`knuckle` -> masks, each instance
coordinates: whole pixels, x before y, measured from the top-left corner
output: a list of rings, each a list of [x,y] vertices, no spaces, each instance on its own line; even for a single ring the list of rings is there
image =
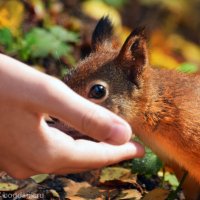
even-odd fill
[[[108,166],[112,164],[112,162],[110,158],[109,156],[109,158],[106,156],[104,156],[103,161],[101,165],[101,167],[103,167]]]
[[[101,151],[101,156],[99,156],[99,162],[97,166],[98,167],[103,167],[108,166],[114,163],[115,163],[113,158],[114,156],[114,154],[109,152],[107,148],[103,149]]]
[[[59,86],[63,85],[62,81],[61,81],[58,79],[54,77],[48,77],[48,78],[45,85],[47,89],[51,92],[52,90],[52,88],[58,89],[59,87]]]
[[[126,158],[124,156],[124,151],[123,153],[120,151],[119,151],[118,147],[114,147],[113,149],[109,149],[111,148],[107,149],[106,146],[103,151],[104,151],[101,156],[100,158],[102,161],[102,165],[104,166],[108,166],[113,164],[118,163]],[[107,147],[107,144],[106,145]]]
[[[89,136],[90,136],[96,139],[101,141],[105,141],[110,137],[109,134],[109,127],[107,122],[105,119],[105,118],[104,114],[95,109],[94,110],[90,110],[90,112],[84,114],[81,119],[81,128],[83,132]]]
[[[49,96],[51,96],[55,93],[51,92],[55,90],[57,85],[60,84],[61,81],[60,81],[54,77],[49,77],[49,76],[41,80],[40,85],[40,86],[44,92],[45,91]]]
[[[96,117],[97,119],[98,114],[97,111],[91,110],[91,111],[82,115],[81,122],[81,129],[82,129],[84,133],[89,133],[90,135],[91,131],[94,131],[98,128],[95,126],[95,122],[94,124]]]

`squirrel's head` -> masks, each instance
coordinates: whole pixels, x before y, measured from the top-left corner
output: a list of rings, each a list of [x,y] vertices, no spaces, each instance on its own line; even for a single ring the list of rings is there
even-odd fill
[[[144,29],[140,28],[134,30],[128,37],[121,48],[117,47],[115,40],[113,37],[113,27],[108,17],[104,17],[99,20],[93,33],[91,46],[92,50],[89,56],[79,63],[75,70],[72,70],[64,79],[65,83],[80,95],[93,102],[101,105],[105,107],[126,119],[128,122],[137,112],[138,108],[137,102],[139,102],[142,95],[144,75],[144,72],[148,66],[148,58],[145,35],[144,34]]]

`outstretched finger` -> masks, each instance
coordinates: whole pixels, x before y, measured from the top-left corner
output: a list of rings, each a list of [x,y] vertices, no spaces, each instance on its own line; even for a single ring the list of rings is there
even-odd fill
[[[105,143],[102,142],[98,143],[92,141],[82,140],[73,140],[68,136],[61,132],[55,129],[52,129],[50,134],[51,139],[49,143],[54,152],[54,156],[56,164],[59,168],[53,170],[53,172],[58,172],[62,171],[68,174],[68,170],[74,169],[74,171],[83,171],[87,169],[94,169],[120,162],[120,161],[142,156],[144,155],[144,151],[143,147],[139,144],[134,142],[130,142],[122,145],[118,145],[118,146]]]

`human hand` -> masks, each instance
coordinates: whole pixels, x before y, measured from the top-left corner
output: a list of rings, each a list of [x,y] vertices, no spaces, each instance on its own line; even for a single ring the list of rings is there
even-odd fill
[[[0,102],[0,168],[16,178],[26,178],[32,175],[42,173],[73,173],[97,168],[135,157],[143,156],[144,151],[140,144],[128,142],[131,136],[131,129],[127,123],[123,120],[109,111],[84,99],[75,93],[62,82],[54,78],[40,72],[26,65],[7,56],[0,54],[0,93],[1,95]],[[75,140],[66,134],[54,128],[49,127],[42,116],[46,113],[60,119],[81,132],[102,142],[97,143],[92,141],[82,140]]]

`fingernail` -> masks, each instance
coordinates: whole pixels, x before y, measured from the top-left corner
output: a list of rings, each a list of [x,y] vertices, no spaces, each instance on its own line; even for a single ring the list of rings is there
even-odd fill
[[[132,152],[134,157],[143,157],[145,154],[145,150],[143,146],[139,143],[135,142],[130,142],[129,145],[130,143],[130,148],[132,148]]]
[[[109,138],[107,141],[107,142],[117,145],[121,145],[129,141],[131,137],[132,133],[131,127],[128,124],[124,123],[123,124],[119,123],[113,123],[112,127],[109,134],[110,137]]]

